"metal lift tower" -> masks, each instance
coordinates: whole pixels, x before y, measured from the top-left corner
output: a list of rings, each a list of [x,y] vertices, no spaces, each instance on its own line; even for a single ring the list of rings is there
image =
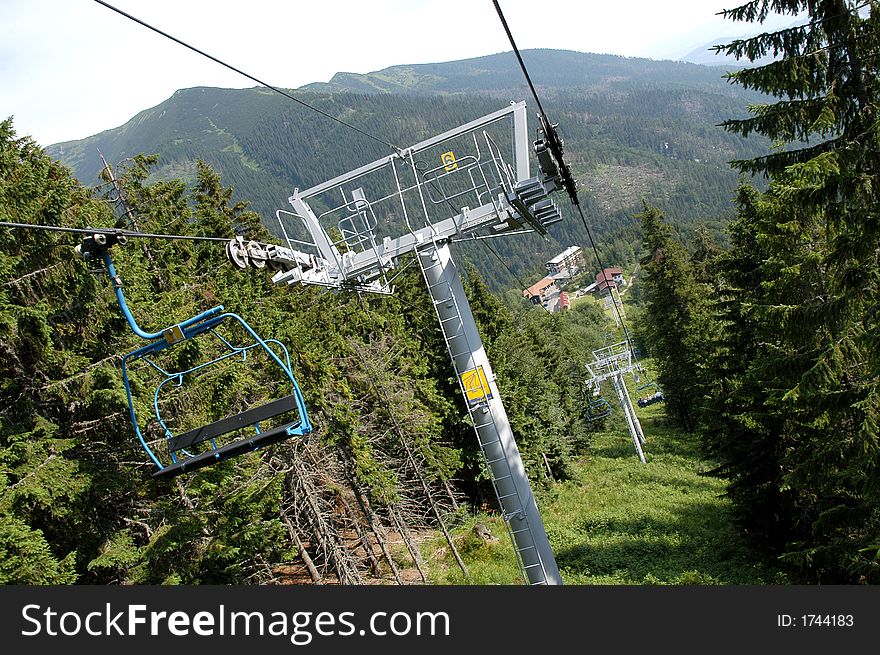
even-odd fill
[[[634,359],[628,340],[593,351],[594,360],[585,366],[590,376],[585,382],[585,386],[598,392],[600,384],[604,381],[610,379],[613,383],[618,401],[625,418],[637,453],[642,463],[646,462],[642,446],[646,443],[645,437],[635,411],[623,376],[628,373],[643,372],[642,366]]]
[[[493,374],[450,251],[450,242],[528,232],[547,233],[547,226],[562,219],[549,194],[563,187],[557,162],[548,149],[546,134],[540,129],[534,147],[540,169],[538,176],[530,176],[530,150],[525,103],[513,103],[508,107],[390,155],[307,190],[295,190],[289,200],[294,212],[278,210],[277,215],[287,246],[269,245],[237,239],[227,245],[227,255],[237,266],[274,269],[275,284],[312,284],[361,292],[392,293],[393,272],[400,257],[414,253],[429,292],[525,581],[530,584],[563,584]]]

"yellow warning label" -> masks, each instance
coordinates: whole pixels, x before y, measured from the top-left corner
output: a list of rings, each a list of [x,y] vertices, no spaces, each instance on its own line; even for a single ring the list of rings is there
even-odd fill
[[[176,343],[180,341],[184,340],[185,336],[180,325],[177,325],[167,328],[163,331],[163,335],[169,345]]]
[[[461,376],[461,380],[467,400],[469,404],[475,403],[492,398],[492,394],[489,385],[488,381],[482,366],[478,366],[477,368],[466,371]]]
[[[457,161],[455,156],[452,151],[448,151],[441,155],[441,161],[444,166],[445,171],[448,173],[454,172],[458,167]]]

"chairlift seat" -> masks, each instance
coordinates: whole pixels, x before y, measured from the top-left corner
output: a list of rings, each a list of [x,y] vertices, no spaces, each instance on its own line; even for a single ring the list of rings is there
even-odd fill
[[[643,398],[641,398],[637,401],[639,406],[643,408],[659,402],[665,402],[665,397],[661,391],[658,391],[651,396]]]
[[[227,417],[198,428],[193,429],[168,439],[168,446],[171,451],[175,452],[216,437],[260,422],[287,412],[296,410],[296,397],[292,394],[263,405],[251,408],[235,415]]]
[[[282,343],[274,339],[262,339],[239,314],[227,312],[219,305],[159,331],[148,331],[141,328],[128,307],[121,280],[116,271],[109,250],[112,245],[124,242],[115,236],[111,239],[102,233],[85,239],[77,251],[86,259],[102,259],[108,277],[113,281],[113,289],[121,311],[133,333],[145,341],[144,345],[123,356],[120,365],[131,422],[139,442],[158,469],[153,474],[153,478],[171,478],[294,436],[302,436],[311,432],[312,428],[301,392],[293,374],[289,352]],[[207,367],[234,361],[245,362],[251,350],[264,353],[271,367],[280,368],[285,386],[289,383],[291,394],[175,436],[162,416],[160,393],[167,384],[179,387]],[[145,438],[141,428],[128,370],[129,362],[144,362],[161,380],[153,390],[153,407],[156,420],[165,433],[170,464],[164,465]],[[208,361],[189,362],[182,367],[186,370],[167,370],[151,357],[201,335],[213,335],[221,354],[214,352]],[[237,345],[233,338],[225,338],[216,329],[227,320],[247,337],[245,344]],[[238,431],[249,426],[253,426],[254,434],[242,435],[218,448],[213,441],[217,436]],[[266,430],[260,430],[260,422],[294,411],[295,418],[282,419],[282,425]],[[208,440],[212,441],[212,448],[192,455],[185,449]],[[253,260],[260,258],[265,266],[265,252],[248,253]]]
[[[184,459],[156,471],[151,475],[155,479],[170,479],[182,474],[206,467],[227,459],[285,440],[295,435],[303,433],[301,421],[296,421],[228,444],[217,449],[204,452]]]
[[[141,444],[159,468],[151,475],[155,479],[169,479],[295,436],[305,435],[312,430],[300,391],[292,372],[286,348],[275,340],[263,341],[239,315],[231,313],[220,314],[224,307],[219,306],[181,324],[182,341],[168,341],[163,334],[147,335],[152,341],[123,357],[122,369],[132,422]],[[234,356],[242,356],[252,349],[261,349],[281,368],[285,378],[292,385],[293,393],[182,433],[174,434],[165,423],[160,413],[159,394],[165,384],[181,385],[185,376]],[[145,359],[164,379],[153,393],[155,416],[168,435],[165,444],[171,461],[167,465],[158,458],[144,439],[135,412],[126,362]],[[226,348],[226,352],[209,361],[196,364],[186,371],[167,372],[149,359],[154,354],[205,333],[213,333]],[[254,342],[243,346],[234,346],[214,331],[225,320],[231,320],[250,334]],[[192,455],[186,451],[193,446],[251,426],[255,429],[254,433],[237,435],[234,441]],[[259,423],[292,412],[291,418],[280,418],[282,425],[261,431]],[[282,351],[283,360],[268,346],[269,342],[276,344]]]
[[[611,405],[601,396],[593,400],[588,400],[586,407],[586,418],[591,422],[605,418],[611,414],[612,410]]]

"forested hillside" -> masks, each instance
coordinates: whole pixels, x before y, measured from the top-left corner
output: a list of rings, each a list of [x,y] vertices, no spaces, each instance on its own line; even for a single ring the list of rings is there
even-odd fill
[[[765,142],[726,133],[716,126],[728,117],[744,115],[744,107],[761,97],[726,83],[722,68],[562,51],[537,50],[523,53],[545,99],[546,108],[559,122],[574,173],[582,187],[582,203],[597,234],[605,239],[606,259],[623,266],[636,262],[637,227],[632,218],[644,198],[669,212],[686,234],[697,224],[709,224],[718,236],[733,215],[732,194],[739,176],[727,166],[731,159],[757,155]],[[57,144],[46,150],[71,167],[82,184],[93,184],[101,167],[99,149],[112,164],[141,153],[159,153],[155,178],[195,180],[197,159],[207,161],[271,227],[276,209],[290,209],[287,200],[294,188],[308,188],[388,153],[383,147],[266,89],[233,90],[198,88],[181,90],[164,103],[140,113],[125,125],[81,141]],[[296,93],[310,104],[403,147],[526,98],[527,92],[512,52],[469,60],[418,66],[400,66],[368,75],[339,74],[328,84],[310,85]],[[580,220],[566,220],[552,228],[549,243],[535,236],[504,240],[496,245],[509,266],[505,268],[481,246],[464,249],[495,290],[521,285],[519,280],[541,274],[544,262],[569,245],[587,243]]]

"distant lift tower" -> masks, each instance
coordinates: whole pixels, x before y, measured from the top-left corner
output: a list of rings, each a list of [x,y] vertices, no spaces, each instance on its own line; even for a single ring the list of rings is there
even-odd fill
[[[636,414],[623,376],[631,372],[634,376],[643,371],[642,367],[633,357],[629,342],[625,341],[593,351],[593,361],[585,365],[589,376],[585,383],[586,388],[598,392],[602,381],[611,380],[615,390],[618,401],[625,418],[637,453],[642,463],[646,462],[644,452],[642,447],[646,442],[642,428]]]
[[[227,255],[237,266],[274,269],[275,284],[310,284],[362,292],[393,293],[394,270],[400,257],[413,252],[427,285],[436,313],[524,579],[528,584],[563,584],[500,395],[450,249],[452,240],[471,240],[527,232],[547,233],[547,226],[562,219],[549,195],[562,187],[558,162],[547,147],[547,135],[540,129],[534,147],[541,172],[535,177],[530,174],[526,104],[513,103],[508,107],[390,155],[305,191],[297,189],[289,200],[294,212],[280,210],[276,213],[287,247],[237,239],[227,245]]]

